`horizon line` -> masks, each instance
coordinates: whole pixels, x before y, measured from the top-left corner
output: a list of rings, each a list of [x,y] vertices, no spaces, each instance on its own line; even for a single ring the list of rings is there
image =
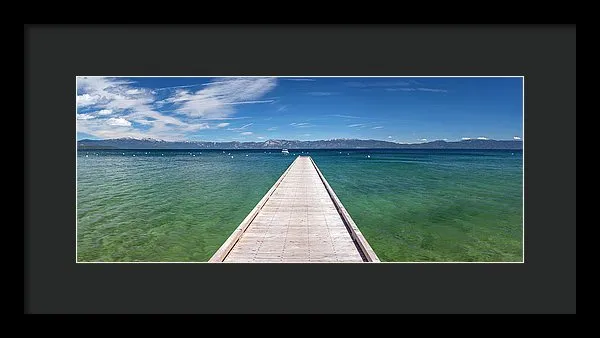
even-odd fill
[[[397,142],[388,140],[374,139],[344,138],[318,139],[309,140],[289,139],[282,139],[272,138],[263,140],[251,141],[252,140],[244,141],[233,140],[227,141],[195,140],[167,140],[148,137],[144,138],[124,137],[117,138],[94,139],[86,138],[79,139],[75,142],[86,141],[99,141],[120,140],[157,141],[175,143],[179,142],[190,143],[201,143],[205,142],[220,143],[229,143],[233,142],[242,143],[262,143],[270,141],[288,141],[307,142],[330,141],[342,140],[349,141],[375,141],[392,143],[397,144],[423,144],[435,142],[443,142],[450,143],[454,142],[477,141],[504,141],[523,142],[523,139],[494,139],[488,138],[484,139],[476,138],[472,138],[457,140],[452,140],[436,139],[431,141],[417,142],[412,143],[408,142]]]

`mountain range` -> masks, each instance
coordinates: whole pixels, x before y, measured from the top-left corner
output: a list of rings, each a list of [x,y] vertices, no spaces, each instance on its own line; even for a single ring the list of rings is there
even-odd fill
[[[77,141],[77,149],[285,149],[411,149],[512,149],[517,150],[523,148],[523,142],[519,140],[505,140],[473,139],[457,141],[447,141],[439,140],[428,142],[412,144],[407,144],[378,140],[344,139],[319,140],[313,141],[285,140],[268,140],[260,142],[240,142],[236,141],[226,142],[191,141],[167,141],[148,138],[141,139],[129,138],[117,138],[100,140],[84,139]]]

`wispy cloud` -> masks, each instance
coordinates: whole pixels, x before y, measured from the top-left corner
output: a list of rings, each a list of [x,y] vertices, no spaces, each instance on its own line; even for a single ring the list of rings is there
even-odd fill
[[[434,92],[439,92],[444,93],[449,92],[445,89],[429,88],[418,87],[420,88],[415,88],[419,91]]]
[[[521,140],[521,137],[517,136],[514,136],[513,139],[516,140]]]
[[[278,127],[274,126],[275,127],[270,127],[266,129],[269,131],[274,131],[278,129]]]
[[[329,116],[333,117],[348,118],[355,119],[359,119],[362,117],[350,115],[334,114],[330,114],[332,115],[326,115]]]
[[[367,125],[365,124],[352,124],[348,125],[348,127],[353,128],[359,127],[363,127]]]
[[[235,78],[217,79],[205,85],[204,88],[194,92],[187,90],[179,90],[164,101],[175,104],[175,112],[184,115],[195,118],[219,118],[228,117],[235,113],[235,111],[232,106],[243,104],[253,104],[270,103],[275,100],[257,100],[261,97],[273,89],[276,85],[276,78],[265,77],[257,78]]]
[[[385,88],[386,91],[392,91],[390,92],[398,91],[413,92],[418,91],[429,92],[433,92],[446,93],[449,91],[445,89],[428,88],[422,87],[416,88],[412,88],[408,87],[410,88]]]
[[[228,130],[237,131],[243,130],[253,125],[253,123],[250,123],[246,124],[240,127],[234,128],[228,128]]]
[[[418,89],[414,88],[386,88],[383,90],[392,92],[397,91],[407,91],[407,92],[411,91],[415,91]]]
[[[282,78],[282,80],[289,81],[309,81],[313,82],[317,80],[310,78]]]
[[[308,133],[307,133],[306,134],[302,134],[302,136],[307,137],[312,135]]]
[[[327,92],[321,91],[317,91],[315,92],[310,92],[306,93],[309,95],[316,96],[327,96],[339,94],[335,92]]]
[[[263,140],[261,139],[265,139],[265,137],[259,136],[256,138]]]
[[[205,85],[207,84],[192,84],[190,85],[173,86],[167,87],[156,88],[153,90],[162,91],[160,90],[165,90],[181,88],[187,88],[200,86]]]
[[[277,108],[277,112],[282,112],[287,110],[288,106],[287,105],[283,105]]]
[[[392,136],[388,136],[388,139],[392,139],[393,137]]]
[[[469,137],[463,137],[460,139],[465,140],[471,140],[471,138]]]
[[[385,127],[382,126],[376,126],[374,127],[370,128],[372,129],[381,129]]]
[[[482,137],[477,137],[478,140],[488,140],[488,138],[484,137],[480,136]]]
[[[222,128],[226,127],[230,125],[230,123],[220,123],[215,126],[217,128]]]
[[[420,141],[424,141],[423,142],[428,140],[426,138],[422,138],[421,140],[420,138]]]
[[[254,133],[249,131],[247,132],[242,132],[241,135],[246,135],[244,136],[248,135],[252,135]]]
[[[205,121],[218,120],[233,120],[246,119],[251,117],[222,117],[220,118],[202,118],[201,120]]]
[[[381,89],[392,92],[397,91],[413,92],[417,91],[430,92],[437,92],[444,93],[449,92],[445,89],[433,88],[424,87],[422,83],[412,80],[393,80],[385,80],[373,82],[365,81],[357,81],[345,82],[345,85],[352,88],[357,88],[365,90],[372,89]]]
[[[233,102],[225,103],[223,104],[230,105],[249,104],[263,103],[267,103],[274,102],[274,100],[254,100],[252,101],[245,101]]]
[[[293,122],[295,123],[290,123],[290,126],[301,128],[305,127],[309,127],[313,126],[309,123],[299,123]]]

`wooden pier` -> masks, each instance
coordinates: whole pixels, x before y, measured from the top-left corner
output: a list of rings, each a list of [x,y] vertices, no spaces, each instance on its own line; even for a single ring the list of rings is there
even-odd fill
[[[208,262],[258,263],[291,262],[300,263],[323,262],[379,262],[378,258],[310,156],[298,156],[261,200],[211,258]]]

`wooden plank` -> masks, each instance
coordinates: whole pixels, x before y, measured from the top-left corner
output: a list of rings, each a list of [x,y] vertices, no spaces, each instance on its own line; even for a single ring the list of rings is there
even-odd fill
[[[342,218],[342,219],[349,230],[353,239],[354,239],[357,244],[365,257],[369,262],[380,262],[380,260],[376,254],[362,234],[349,214],[319,169],[310,157],[311,162],[318,173],[322,181]]]
[[[307,156],[298,156],[269,191],[213,256],[209,262],[258,262],[262,263],[281,262],[299,263],[310,262],[378,262],[378,259],[358,229],[337,198],[312,159]]]
[[[210,262],[221,262],[230,251],[231,249],[239,239],[246,229],[254,219],[260,210],[264,205],[279,185],[283,180],[298,158],[296,158],[293,162],[271,188],[246,217],[219,249],[213,255],[209,261]]]

